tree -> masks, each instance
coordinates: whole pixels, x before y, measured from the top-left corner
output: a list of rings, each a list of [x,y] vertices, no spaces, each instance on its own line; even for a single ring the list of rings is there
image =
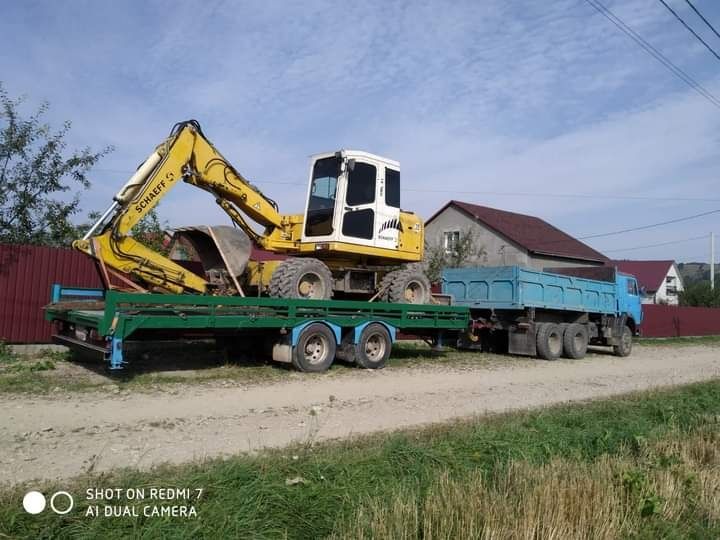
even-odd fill
[[[25,98],[11,99],[0,81],[0,242],[7,243],[40,244],[59,246],[67,245],[78,236],[77,229],[70,219],[79,212],[79,190],[88,188],[91,184],[87,176],[91,168],[104,156],[113,150],[110,146],[96,152],[87,147],[79,150],[66,151],[67,144],[66,139],[72,125],[68,120],[56,131],[41,120],[49,106],[47,102],[42,103],[35,112],[25,119],[19,109]]]
[[[425,249],[425,257],[426,273],[431,282],[435,283],[439,281],[444,268],[453,268],[469,266],[473,264],[478,264],[480,258],[486,254],[485,248],[477,245],[475,237],[471,229],[460,232],[458,240],[455,246],[449,249],[441,241],[434,244],[426,244]]]
[[[711,289],[709,281],[707,282],[698,282],[687,285],[685,290],[681,291],[679,296],[680,304],[684,306],[707,307],[720,307],[720,288],[716,286],[714,290]]]
[[[169,254],[169,247],[165,237],[165,230],[168,226],[167,221],[161,221],[155,209],[152,209],[134,226],[131,232],[132,237],[147,247],[158,253],[165,255]]]

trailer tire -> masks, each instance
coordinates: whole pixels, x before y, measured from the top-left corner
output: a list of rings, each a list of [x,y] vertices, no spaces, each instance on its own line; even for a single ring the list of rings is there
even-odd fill
[[[613,346],[613,351],[616,356],[622,357],[626,357],[630,355],[632,350],[632,332],[628,326],[623,326],[623,330],[619,339],[619,343]]]
[[[384,367],[390,355],[392,346],[392,340],[388,331],[384,325],[377,323],[371,323],[365,327],[362,331],[355,349],[354,360],[361,367],[367,369],[380,369]]]
[[[327,370],[333,362],[336,352],[336,341],[335,336],[329,327],[321,323],[311,323],[304,328],[300,333],[297,343],[293,349],[292,358],[292,363],[295,368],[303,372],[322,372]]]
[[[582,358],[586,355],[588,344],[588,331],[586,326],[582,324],[574,323],[566,326],[563,336],[563,349],[565,358],[578,359]]]
[[[272,297],[285,298],[312,299],[331,299],[333,291],[333,282],[332,275],[328,267],[320,260],[313,258],[289,258],[279,264],[272,275],[269,286],[269,292]]]
[[[540,323],[537,330],[536,341],[537,354],[542,358],[548,360],[556,360],[562,354],[563,348],[563,333],[560,325],[553,323]]]

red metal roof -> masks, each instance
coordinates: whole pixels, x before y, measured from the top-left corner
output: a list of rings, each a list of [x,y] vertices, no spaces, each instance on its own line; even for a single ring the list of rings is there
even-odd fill
[[[635,276],[640,287],[644,287],[649,292],[656,292],[664,280],[674,262],[673,260],[614,260],[607,263],[616,267],[620,271]]]
[[[606,256],[541,219],[537,217],[496,209],[455,200],[451,200],[430,218],[426,223],[430,223],[433,219],[449,206],[452,205],[469,215],[489,228],[499,233],[530,252],[582,260],[604,262],[608,260]]]

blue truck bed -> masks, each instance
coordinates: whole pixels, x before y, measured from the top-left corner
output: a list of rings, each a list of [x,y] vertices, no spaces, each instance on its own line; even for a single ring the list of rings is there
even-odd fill
[[[454,296],[455,304],[478,308],[517,310],[528,308],[535,308],[611,314],[618,313],[617,287],[615,282],[609,282],[552,273],[516,266],[505,266],[501,267],[485,267],[445,269],[442,276],[442,292]]]

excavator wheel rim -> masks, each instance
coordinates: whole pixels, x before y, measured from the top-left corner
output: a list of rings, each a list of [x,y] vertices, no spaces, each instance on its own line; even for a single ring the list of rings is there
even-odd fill
[[[298,292],[301,297],[313,299],[320,299],[324,298],[325,291],[322,282],[322,278],[314,272],[307,272],[301,276],[298,282]]]

